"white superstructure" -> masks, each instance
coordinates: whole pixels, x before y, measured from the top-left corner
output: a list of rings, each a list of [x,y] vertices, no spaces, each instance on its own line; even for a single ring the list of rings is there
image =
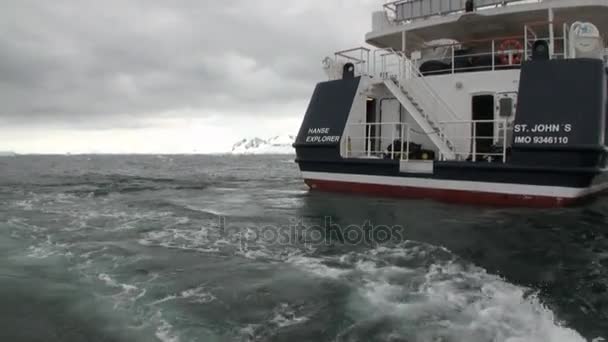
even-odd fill
[[[354,75],[363,76],[359,91],[342,138],[341,154],[345,157],[374,158],[386,155],[388,146],[393,158],[408,159],[410,154],[394,152],[409,150],[410,144],[435,153],[439,160],[457,160],[489,158],[506,161],[516,114],[520,68],[524,62],[534,59],[602,58],[606,55],[604,38],[608,28],[608,0],[546,0],[542,1],[476,0],[400,0],[384,4],[381,11],[373,13],[372,31],[366,35],[366,41],[373,48],[358,48],[337,52],[333,58],[324,61],[324,66],[330,79],[341,78],[347,68],[351,68]],[[392,145],[396,140],[403,146],[399,149]]]

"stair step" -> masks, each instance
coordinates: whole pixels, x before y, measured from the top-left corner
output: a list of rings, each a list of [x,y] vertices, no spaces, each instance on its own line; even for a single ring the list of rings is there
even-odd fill
[[[430,119],[426,114],[420,103],[416,102],[417,98],[409,93],[398,80],[392,79],[394,80],[384,82],[391,92],[397,97],[404,107],[414,110],[411,114],[415,121],[431,131],[427,133],[430,140],[438,147],[441,152],[448,156],[448,159],[452,159],[456,157],[454,154],[454,146],[448,138],[442,134],[439,128],[439,124]]]

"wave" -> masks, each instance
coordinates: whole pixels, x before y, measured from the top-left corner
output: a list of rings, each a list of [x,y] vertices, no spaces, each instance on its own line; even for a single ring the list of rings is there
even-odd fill
[[[202,190],[207,189],[210,185],[207,180],[199,177],[179,178],[147,177],[133,175],[117,174],[104,174],[88,173],[84,175],[60,177],[51,177],[47,180],[43,182],[38,181],[23,183],[3,183],[3,186],[10,186],[20,188],[32,188],[42,191],[59,189],[66,193],[75,195],[80,197],[85,196],[106,196],[113,193],[126,194],[150,191],[173,190]]]
[[[152,327],[153,331],[155,337],[162,342],[180,342],[179,334],[175,331],[175,327],[165,318],[161,309],[149,310],[138,309],[134,306],[137,301],[142,301],[147,294],[147,288],[142,284],[134,285],[120,282],[110,275],[106,273],[99,273],[96,278],[111,290],[119,291],[109,296],[114,304],[114,310],[124,310],[138,317],[133,317],[134,322],[139,322],[140,326],[137,329],[147,326]],[[145,283],[150,282],[157,278],[154,276]]]
[[[57,256],[60,257],[72,257],[73,253],[69,249],[70,245],[66,243],[60,243],[52,240],[50,236],[47,235],[45,240],[35,245],[29,246],[26,251],[26,257],[34,259],[45,259]]]
[[[122,307],[129,307],[139,300],[146,296],[147,292],[147,288],[141,288],[135,285],[123,283],[117,281],[109,275],[105,273],[101,273],[97,276],[99,280],[105,283],[105,285],[118,291],[109,296],[114,299],[114,308],[116,309]]]
[[[566,327],[556,319],[554,313],[541,302],[535,290],[509,283],[498,276],[489,274],[483,269],[466,263],[442,248],[414,242],[407,242],[392,248],[382,247],[360,253],[352,253],[331,257],[298,256],[287,260],[293,266],[311,275],[346,282],[352,287],[356,294],[348,305],[348,316],[354,317],[354,323],[340,333],[336,341],[389,340],[444,341],[456,341],[537,342],[548,341],[581,342],[586,340],[575,331]]]
[[[275,325],[279,328],[283,328],[302,323],[306,322],[310,319],[307,317],[298,317],[295,310],[287,303],[282,303],[275,311],[275,315],[270,322]]]
[[[197,287],[185,290],[178,294],[169,295],[161,299],[152,302],[148,305],[158,305],[167,302],[177,300],[185,300],[193,304],[207,304],[212,302],[216,300],[217,298],[207,290],[205,286]]]
[[[162,314],[159,319],[160,323],[156,329],[155,336],[162,342],[179,342],[180,340],[179,336],[173,332],[174,328],[170,323],[163,319],[162,320]]]

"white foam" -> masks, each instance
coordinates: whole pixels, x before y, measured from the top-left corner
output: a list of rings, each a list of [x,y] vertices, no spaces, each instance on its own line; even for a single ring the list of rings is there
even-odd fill
[[[275,310],[276,314],[275,315],[271,322],[281,328],[287,327],[303,323],[310,319],[307,317],[298,317],[293,309],[286,303],[282,303],[279,308]]]
[[[192,204],[181,203],[184,207],[190,210],[219,217],[228,215],[227,214],[227,213],[220,210],[209,207],[199,207]]]
[[[28,248],[28,252],[27,257],[33,258],[36,259],[45,259],[58,254],[57,250],[50,249],[46,246],[31,246],[29,247]]]
[[[167,248],[187,250],[196,251],[206,253],[215,253],[219,252],[219,248],[214,245],[217,232],[206,227],[199,229],[166,228],[162,230],[149,232],[142,238],[138,240],[138,243],[145,246],[158,246]]]
[[[444,248],[408,242],[395,248],[382,247],[363,253],[352,253],[331,259],[299,256],[290,258],[288,262],[302,270],[323,277],[347,282],[359,292],[360,296],[355,298],[352,307],[354,317],[359,316],[361,324],[374,317],[402,323],[394,327],[396,336],[411,334],[414,328],[416,336],[434,340],[517,342],[584,342],[584,338],[575,331],[562,325],[551,310],[544,306],[531,289],[511,284],[496,275],[489,274],[481,268],[464,264]],[[397,266],[395,260],[407,262],[408,267]],[[358,329],[358,322],[348,329]],[[327,264],[340,266],[331,267]]]
[[[244,249],[242,248],[235,253],[235,254],[243,257],[248,259],[255,260],[267,259],[268,260],[275,260],[276,256],[271,252],[264,248],[260,248],[252,250],[248,249]]]
[[[196,288],[195,288],[184,291],[181,294],[181,298],[188,299],[193,303],[202,304],[209,303],[217,299],[212,294],[206,291],[205,287],[201,286]]]
[[[159,312],[157,319],[159,323],[156,330],[155,335],[161,342],[179,342],[180,340],[179,336],[173,332],[173,326],[168,322],[162,318],[162,314]]]
[[[322,259],[315,258],[302,256],[293,256],[289,258],[288,257],[287,262],[297,267],[302,270],[307,271],[316,275],[322,277],[337,279],[351,272],[351,270],[347,269],[343,269],[327,266]]]
[[[128,293],[132,293],[138,291],[139,289],[137,286],[128,284],[119,283],[107,274],[103,273],[102,273],[98,275],[98,279],[103,281],[109,286],[119,288]]]
[[[71,247],[67,244],[58,243],[51,240],[50,236],[47,236],[47,239],[43,242],[37,245],[28,247],[26,257],[36,259],[44,259],[56,256],[72,257],[73,255],[68,248]]]
[[[26,199],[28,200],[20,200],[13,202],[13,207],[21,209],[26,211],[30,211],[34,210],[34,204],[35,206],[34,200],[30,199]]]
[[[360,291],[369,304],[373,314],[382,315],[389,315],[420,326],[418,334],[453,340],[521,342],[564,341],[581,342],[585,340],[576,332],[559,324],[551,311],[543,305],[535,295],[527,295],[531,290],[505,282],[497,276],[487,274],[483,269],[472,266],[464,266],[452,261],[433,265],[429,268],[420,268],[424,281],[413,292],[403,284],[391,282],[389,276],[399,269],[375,268],[368,264],[358,270],[363,270],[374,276],[367,279],[367,283]]]
[[[145,296],[147,292],[146,288],[141,289],[137,286],[131,284],[121,283],[117,281],[109,275],[105,273],[101,273],[96,277],[100,280],[104,282],[106,286],[120,290],[118,292],[110,296],[114,300],[114,309],[127,305],[127,306],[131,305]]]
[[[243,341],[255,341],[255,339],[256,329],[261,325],[257,324],[249,324],[238,330],[241,338],[240,340]]]
[[[179,297],[176,295],[170,295],[158,300],[150,303],[147,305],[156,305],[160,304],[177,299]]]
[[[179,295],[177,294],[173,294],[151,303],[148,305],[156,305],[164,303],[170,301],[181,299],[187,300],[191,303],[200,304],[205,304],[213,302],[217,299],[214,295],[207,291],[207,290],[203,285],[198,287],[182,291]]]
[[[422,293],[427,295],[430,303],[454,308],[458,313],[458,318],[464,322],[459,326],[452,327],[456,336],[460,336],[458,330],[464,330],[486,336],[492,336],[495,340],[512,342],[537,341],[585,341],[578,333],[559,324],[551,311],[542,304],[536,295],[527,295],[531,290],[508,283],[496,276],[487,274],[485,270],[475,267],[464,268],[455,262],[442,265],[433,265],[426,276],[426,281],[419,289]]]

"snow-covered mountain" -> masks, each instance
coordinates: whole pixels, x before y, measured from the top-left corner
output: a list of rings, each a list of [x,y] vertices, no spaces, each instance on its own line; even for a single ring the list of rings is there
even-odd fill
[[[231,152],[233,154],[294,154],[295,150],[292,146],[295,140],[295,136],[291,135],[278,135],[265,140],[257,137],[250,139],[243,139],[233,145]]]
[[[12,157],[16,156],[16,153],[11,151],[0,151],[0,157]]]

